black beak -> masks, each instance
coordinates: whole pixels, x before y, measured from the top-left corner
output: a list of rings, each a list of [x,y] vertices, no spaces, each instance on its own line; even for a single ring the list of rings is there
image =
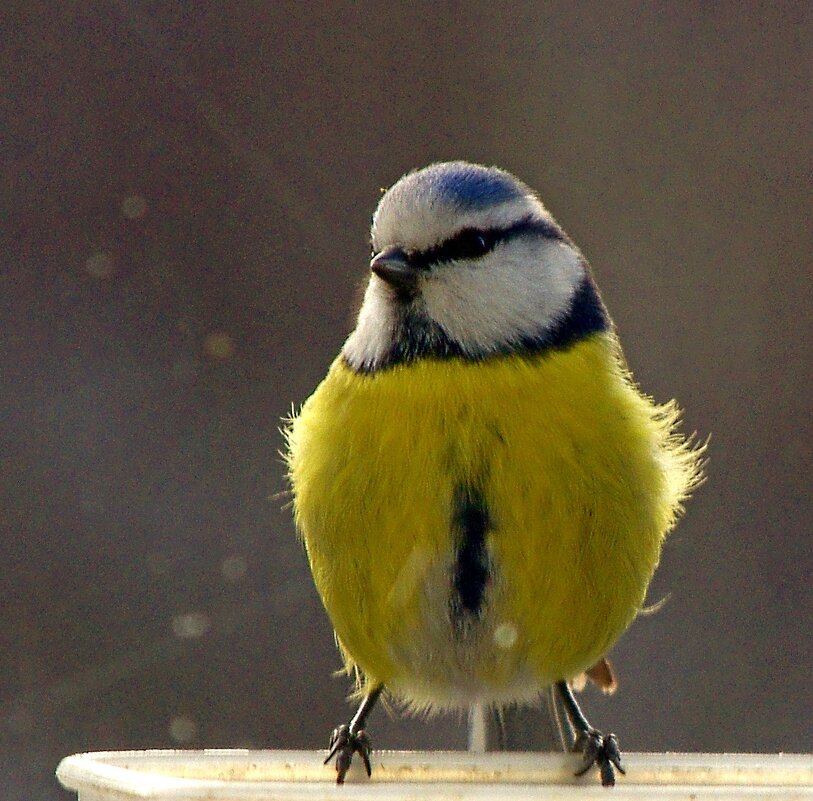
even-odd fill
[[[394,247],[383,250],[374,256],[370,263],[370,268],[372,272],[399,292],[414,293],[416,289],[420,271],[410,264],[408,256],[402,249]]]

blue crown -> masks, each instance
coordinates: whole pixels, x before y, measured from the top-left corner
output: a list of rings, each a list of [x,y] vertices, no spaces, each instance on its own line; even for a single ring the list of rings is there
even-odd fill
[[[445,202],[454,204],[462,209],[478,209],[502,203],[532,193],[529,189],[512,175],[495,167],[487,167],[460,161],[433,164],[413,174],[411,179],[422,183],[426,182],[431,187],[430,191]]]

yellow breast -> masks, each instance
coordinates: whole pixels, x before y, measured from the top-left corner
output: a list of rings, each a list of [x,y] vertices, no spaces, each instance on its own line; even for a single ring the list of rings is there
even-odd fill
[[[675,406],[657,406],[637,391],[623,368],[613,334],[598,334],[567,349],[533,357],[509,356],[478,362],[427,359],[368,375],[355,374],[339,359],[288,429],[290,476],[294,491],[296,517],[319,591],[349,665],[358,666],[369,681],[381,681],[417,705],[459,706],[483,699],[498,702],[532,697],[543,685],[578,673],[606,652],[639,611],[662,545],[697,474],[697,457],[674,432]],[[474,488],[486,512],[482,553],[487,571],[481,602],[474,612],[460,615],[454,572],[461,558],[459,502],[461,488]]]

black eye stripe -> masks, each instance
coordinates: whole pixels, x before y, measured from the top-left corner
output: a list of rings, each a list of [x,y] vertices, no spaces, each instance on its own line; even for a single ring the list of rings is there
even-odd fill
[[[566,241],[566,236],[554,223],[530,217],[504,228],[484,229],[467,228],[460,231],[452,237],[433,247],[420,251],[410,251],[406,253],[409,263],[417,269],[428,270],[434,265],[457,260],[473,260],[481,257],[491,251],[499,244],[516,237],[531,234],[557,240]]]
[[[408,254],[410,263],[417,267],[428,268],[433,264],[459,260],[479,258],[492,250],[499,240],[498,232],[488,230],[464,229],[451,238],[432,248],[422,251]]]

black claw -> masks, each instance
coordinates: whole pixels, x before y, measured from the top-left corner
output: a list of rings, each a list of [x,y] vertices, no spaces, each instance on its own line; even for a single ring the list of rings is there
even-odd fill
[[[336,759],[337,783],[342,785],[352,762],[353,754],[358,753],[363,761],[368,777],[371,776],[371,763],[370,758],[372,751],[371,740],[363,729],[353,733],[348,724],[343,724],[333,730],[331,735],[328,755],[324,761],[326,765],[335,755]]]
[[[604,735],[593,728],[579,733],[574,744],[573,750],[583,754],[583,765],[574,775],[579,776],[584,775],[594,764],[598,767],[600,772],[602,785],[606,787],[615,786],[615,768],[623,775],[625,771],[621,764],[621,755],[617,738],[614,734]]]
[[[360,731],[357,735],[357,740],[360,746],[358,750],[363,762],[368,777],[371,777],[372,770],[370,757],[372,752],[372,746],[369,738],[364,731]]]

